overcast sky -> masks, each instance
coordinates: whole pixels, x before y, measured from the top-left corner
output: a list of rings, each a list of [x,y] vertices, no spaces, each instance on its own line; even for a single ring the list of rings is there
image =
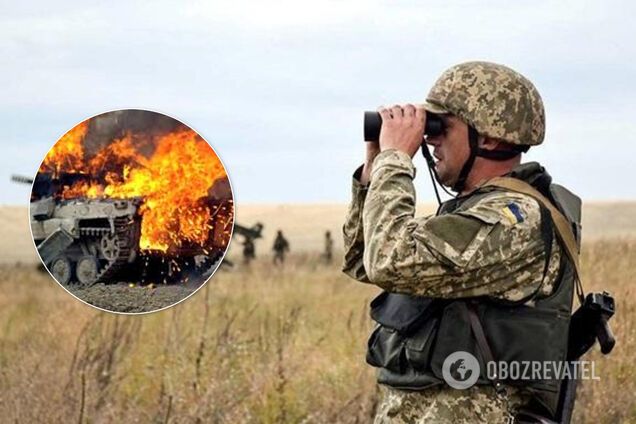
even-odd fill
[[[32,1],[27,4],[0,0],[0,120],[2,153],[0,157],[0,204],[27,204],[29,187],[8,182],[12,173],[33,175],[48,149],[65,132],[85,118],[109,110],[134,107],[159,111],[187,123],[209,141],[226,165],[239,203],[315,202],[347,202],[350,174],[363,158],[362,112],[382,104],[421,101],[442,70],[465,60],[490,60],[515,68],[534,82],[545,101],[547,117],[546,142],[525,157],[543,163],[555,178],[587,200],[636,199],[636,188],[631,171],[636,167],[636,26],[633,21],[636,10],[629,2],[541,1],[524,2],[444,1],[380,1],[188,2],[144,1],[108,2]],[[426,173],[418,173],[419,201],[435,200]],[[425,163],[417,156],[416,165],[423,169]]]

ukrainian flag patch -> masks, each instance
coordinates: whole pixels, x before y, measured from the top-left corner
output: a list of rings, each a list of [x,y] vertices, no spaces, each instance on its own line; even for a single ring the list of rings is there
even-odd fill
[[[524,218],[519,207],[516,203],[510,203],[501,210],[504,216],[510,223],[512,225],[523,222]]]

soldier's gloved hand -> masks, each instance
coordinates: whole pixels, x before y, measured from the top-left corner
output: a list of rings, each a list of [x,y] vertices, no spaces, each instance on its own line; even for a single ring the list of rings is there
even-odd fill
[[[382,118],[382,125],[380,133],[379,142],[381,151],[392,149],[398,150],[407,154],[412,158],[420,147],[422,143],[426,119],[426,113],[424,109],[417,108],[411,104],[407,104],[403,106],[395,105],[389,109],[381,108],[378,111]]]
[[[380,152],[379,142],[365,142],[366,156],[363,168],[360,177],[360,182],[362,185],[366,185],[369,183],[372,166],[372,164],[375,158]]]

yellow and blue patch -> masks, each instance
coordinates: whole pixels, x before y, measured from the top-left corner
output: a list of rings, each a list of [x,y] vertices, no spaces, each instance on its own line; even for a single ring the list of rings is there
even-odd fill
[[[516,203],[509,203],[506,207],[502,208],[502,214],[510,223],[512,225],[523,222],[524,221],[524,217],[519,207]]]

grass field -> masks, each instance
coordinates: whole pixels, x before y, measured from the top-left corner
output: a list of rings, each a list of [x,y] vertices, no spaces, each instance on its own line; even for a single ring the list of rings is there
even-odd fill
[[[276,231],[280,228],[289,240],[293,251],[311,253],[323,249],[324,232],[330,230],[334,238],[334,247],[342,250],[342,242],[340,232],[343,218],[346,212],[346,204],[308,204],[306,205],[238,205],[236,209],[237,222],[245,226],[251,226],[258,222],[264,223],[263,239],[256,241],[257,253],[270,253]],[[589,241],[601,238],[636,237],[636,202],[627,202],[593,202],[584,204],[583,219],[584,238]],[[38,260],[30,237],[27,207],[0,206],[0,226],[3,236],[0,246],[0,263],[32,263]],[[435,206],[430,204],[422,204],[418,206],[418,215],[429,214],[435,212]],[[233,243],[229,253],[235,258],[240,255],[240,243]]]
[[[248,222],[259,217],[268,228],[267,237],[280,225],[287,232],[293,247],[305,246],[281,269],[272,269],[269,256],[263,256],[249,268],[217,273],[205,287],[183,303],[159,313],[133,317],[100,313],[72,298],[46,275],[37,272],[27,259],[0,265],[0,422],[14,423],[51,422],[101,423],[120,422],[189,423],[228,422],[298,423],[305,422],[370,422],[377,399],[373,370],[364,364],[365,341],[372,326],[366,306],[378,289],[351,281],[340,272],[338,264],[322,265],[318,251],[324,229],[331,229],[337,239],[343,208],[334,206],[329,213],[316,213],[309,220],[303,207],[286,206],[239,211],[239,218]],[[596,373],[602,381],[584,382],[579,394],[575,423],[636,422],[636,342],[634,290],[631,286],[636,263],[635,214],[625,219],[599,220],[583,250],[584,285],[587,291],[609,289],[618,300],[618,314],[611,322],[619,344],[608,358],[594,351],[588,358],[596,360]],[[619,237],[613,228],[618,221],[627,226]],[[306,231],[309,226],[320,229],[316,237]],[[283,212],[296,221],[278,218]],[[261,243],[269,248],[268,238]]]

